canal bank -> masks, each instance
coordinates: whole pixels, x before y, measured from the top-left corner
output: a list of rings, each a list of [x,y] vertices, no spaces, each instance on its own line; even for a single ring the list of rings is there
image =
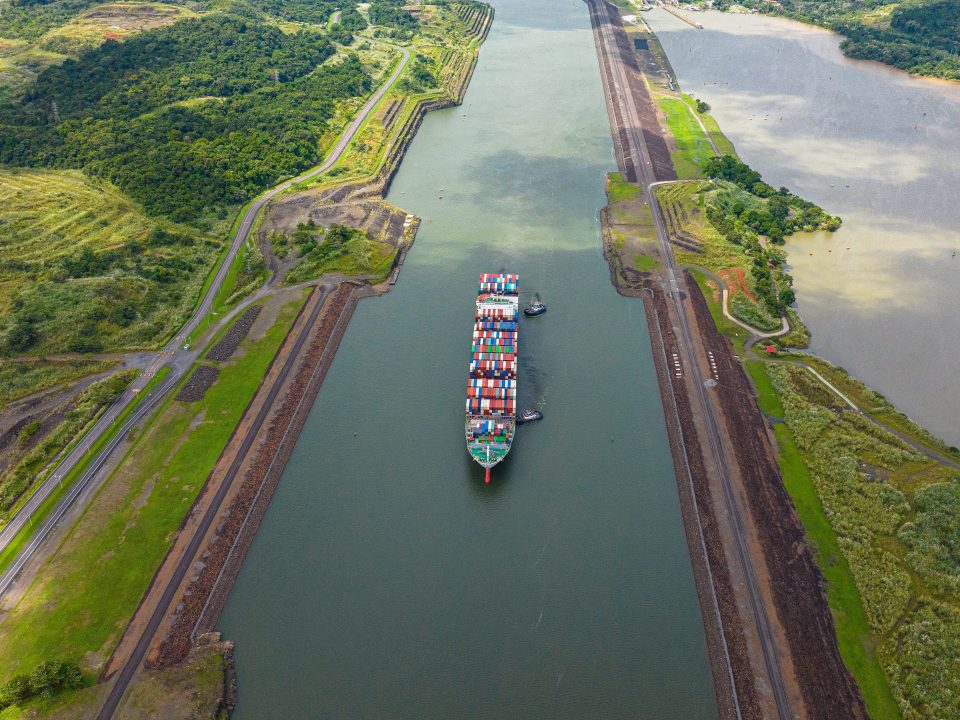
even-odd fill
[[[603,203],[602,178],[613,162],[589,23],[583,2],[496,2],[497,17],[463,107],[428,116],[395,179],[389,200],[423,217],[418,239],[391,294],[360,303],[225,610],[220,629],[237,643],[240,717],[336,716],[403,717],[714,717],[716,712],[642,309],[612,291],[600,250],[597,211]],[[550,313],[524,327],[520,405],[542,407],[547,420],[523,430],[511,455],[488,489],[463,449],[462,407],[473,285],[478,272],[505,269],[521,274],[522,289],[543,294]]]
[[[949,498],[957,493],[955,453],[898,413],[886,400],[815,355],[774,355],[763,362],[744,348],[744,330],[723,317],[717,281],[700,277],[692,295],[709,361],[710,384],[738,432],[734,448],[741,466],[755,469],[746,494],[758,521],[768,557],[782,556],[787,574],[802,580],[799,566],[814,571],[777,605],[789,636],[791,624],[802,632],[793,660],[827,681],[803,689],[806,704],[823,699],[823,709],[810,712],[811,716],[863,716],[863,704],[840,711],[834,685],[845,672],[836,655],[836,646],[859,686],[871,718],[954,717],[958,711],[956,678],[939,670],[956,662],[955,597],[930,594],[938,582],[926,558],[936,553],[931,549],[955,536],[956,505]],[[629,246],[619,247],[618,239],[644,225],[625,221],[635,201],[619,177],[610,178],[608,247],[622,256]],[[671,242],[687,249],[710,238],[701,211],[689,204],[680,207],[681,224],[670,228]],[[657,191],[669,214],[678,212],[677,194],[720,184],[693,181]],[[624,274],[615,266],[615,282],[632,287],[659,264],[657,255]],[[914,526],[932,513],[943,514],[943,526],[924,539],[925,548],[918,552]],[[684,262],[698,265],[698,257],[716,271],[716,255],[697,255],[698,248],[684,253]],[[838,668],[829,670],[816,646],[824,638]],[[773,493],[782,497],[767,513],[757,499]],[[776,436],[779,470],[766,449]],[[778,596],[790,584],[776,578],[772,584]],[[816,415],[825,422],[814,428],[809,421]],[[651,79],[661,78],[662,69],[654,67]],[[875,523],[881,514],[888,519],[885,525]],[[822,576],[811,561],[811,549]],[[752,396],[758,396],[761,415]],[[913,640],[922,631],[923,642]]]
[[[782,185],[843,217],[844,225],[835,233],[793,238],[786,244],[797,290],[797,308],[812,331],[811,351],[847,369],[853,376],[881,392],[912,419],[952,445],[960,445],[956,408],[960,407],[960,386],[954,381],[960,326],[955,317],[955,277],[960,266],[960,206],[954,201],[960,180],[960,148],[953,140],[960,121],[960,84],[917,78],[879,64],[848,59],[839,50],[840,37],[825,30],[774,17],[707,12],[696,14],[706,29],[698,31],[664,12],[654,11],[644,15],[662,43],[682,88],[712,105],[712,113],[741,156],[774,187]]]

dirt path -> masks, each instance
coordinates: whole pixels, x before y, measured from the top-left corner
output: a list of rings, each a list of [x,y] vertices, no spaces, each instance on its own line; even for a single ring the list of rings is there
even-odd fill
[[[782,627],[807,714],[811,718],[829,717],[866,718],[866,712],[855,682],[840,657],[832,615],[827,603],[824,581],[805,539],[805,533],[784,485],[764,419],[758,408],[752,386],[730,343],[717,330],[704,299],[696,289],[690,299],[698,330],[705,346],[716,360],[717,371],[722,380],[713,390],[729,433],[735,433],[736,441],[730,443],[743,486],[742,495],[746,502],[770,581],[764,585]]]
[[[95,444],[112,429],[119,416],[129,407],[161,368],[166,365],[172,369],[168,377],[159,387],[152,390],[148,399],[140,402],[132,417],[138,421],[156,406],[163,395],[172,388],[197,357],[189,339],[208,315],[235,258],[246,241],[259,213],[273,197],[295,185],[325,172],[338,161],[371,112],[404,70],[410,59],[410,50],[399,48],[403,58],[386,81],[360,110],[331,149],[322,164],[301,175],[286,181],[261,194],[245,211],[229,248],[207,290],[190,319],[145,368],[143,372],[67,455],[0,532],[0,551],[7,547],[31,522],[50,496],[57,491],[62,479],[84,460]],[[98,472],[136,422],[127,421],[97,456],[88,469],[34,532],[32,538],[0,578],[0,598],[7,591],[40,545],[52,532],[71,504],[84,495],[83,490],[90,484],[102,479]]]
[[[648,94],[635,92],[636,60],[633,49],[624,44],[617,10],[604,0],[587,0],[592,14],[613,133],[622,170],[633,169],[648,198],[663,267],[650,278],[651,336],[668,372],[659,371],[668,425],[680,425],[670,433],[675,456],[684,517],[701,600],[722,717],[791,719],[828,717],[865,718],[864,706],[854,683],[839,657],[834,629],[819,575],[779,473],[764,423],[745,373],[714,327],[696,283],[675,264],[666,225],[654,192],[655,185],[676,176],[658,177],[649,140],[655,136],[656,124],[645,125],[640,109],[649,102]],[[725,659],[736,703],[728,704],[721,669]]]

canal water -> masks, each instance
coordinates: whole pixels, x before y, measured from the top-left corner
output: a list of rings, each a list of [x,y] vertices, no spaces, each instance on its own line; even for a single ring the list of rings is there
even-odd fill
[[[424,218],[395,290],[359,305],[237,583],[220,627],[235,642],[240,694],[236,718],[389,718],[700,719],[717,715],[642,305],[614,293],[600,249],[598,210],[604,204],[603,181],[614,160],[587,7],[581,0],[498,0],[495,21],[464,106],[428,115],[393,185],[390,200]],[[522,325],[521,407],[541,407],[546,420],[522,429],[510,455],[486,486],[464,448],[463,416],[475,283],[480,271],[518,271],[524,291],[541,293],[550,312]]]
[[[823,30],[782,19],[710,12],[696,14],[705,30],[696,30],[659,9],[644,14],[659,37],[684,90],[708,101],[722,129],[735,144],[739,154],[774,186],[784,185],[845,219],[839,232],[792,239],[787,244],[801,314],[814,334],[811,350],[840,365],[887,397],[903,411],[951,444],[960,445],[960,324],[956,278],[960,272],[960,152],[960,84],[913,77],[883,65],[846,59],[839,50],[840,37]]]

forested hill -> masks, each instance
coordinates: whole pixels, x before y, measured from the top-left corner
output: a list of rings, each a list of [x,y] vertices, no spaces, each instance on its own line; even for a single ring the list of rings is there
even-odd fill
[[[176,221],[191,221],[224,213],[226,208],[245,201],[282,176],[289,176],[320,161],[319,139],[325,130],[337,100],[366,93],[372,84],[359,59],[351,54],[321,66],[336,50],[326,36],[310,30],[287,35],[268,22],[230,12],[209,14],[141,33],[123,42],[109,41],[43,71],[14,103],[0,107],[0,163],[16,166],[81,168],[91,174],[111,180],[155,215],[165,215]]]
[[[841,47],[846,55],[859,59],[879,61],[916,74],[960,80],[960,0],[913,0],[898,3],[885,0],[781,0],[784,14],[832,29],[845,37]]]
[[[59,26],[86,10],[102,4],[104,0],[8,0],[0,13],[0,37],[36,38],[51,29]],[[352,5],[348,0],[228,0],[154,0],[164,4],[189,6],[193,11],[204,12],[227,9],[231,12],[257,18],[263,14],[286,20],[309,23],[326,23],[332,13],[343,6]]]

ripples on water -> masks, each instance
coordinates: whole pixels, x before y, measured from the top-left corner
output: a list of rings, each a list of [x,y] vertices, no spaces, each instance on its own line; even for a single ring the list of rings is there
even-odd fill
[[[838,233],[790,239],[787,247],[796,282],[799,310],[813,332],[813,351],[838,364],[891,399],[903,411],[952,444],[960,444],[960,322],[956,278],[960,270],[960,83],[918,79],[878,64],[854,61],[841,56],[838,37],[823,30],[776,18],[711,13],[697,14],[706,29],[698,32],[659,9],[645,15],[660,38],[684,90],[709,102],[718,121],[744,160],[760,171],[772,186],[784,185],[845,219]]]
[[[641,303],[615,295],[600,248],[598,210],[603,204],[604,173],[615,166],[586,4],[579,0],[503,0],[464,106],[428,116],[396,178],[390,199],[425,219],[395,289],[382,298],[360,303],[229,602],[221,627],[237,644],[240,702],[236,718],[492,718],[685,720],[716,717],[699,611],[677,505],[675,483]],[[521,326],[521,402],[544,405],[546,420],[521,429],[514,448],[488,487],[464,449],[463,412],[476,274],[507,268],[520,274],[523,291],[541,291],[551,311]]]

